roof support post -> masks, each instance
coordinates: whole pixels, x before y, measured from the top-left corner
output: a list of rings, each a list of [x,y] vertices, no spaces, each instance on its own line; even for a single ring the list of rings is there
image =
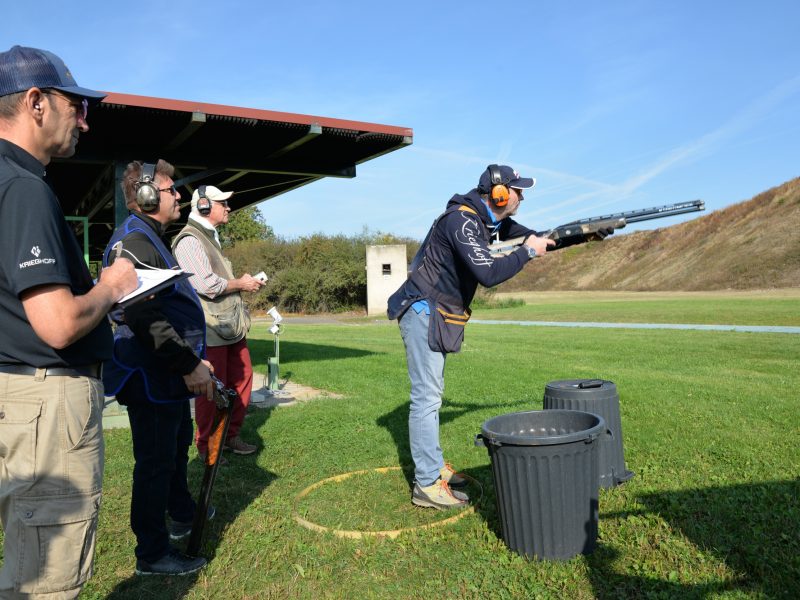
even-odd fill
[[[114,165],[114,214],[115,228],[122,224],[129,214],[127,207],[127,203],[121,188],[121,183],[127,164],[117,161]]]

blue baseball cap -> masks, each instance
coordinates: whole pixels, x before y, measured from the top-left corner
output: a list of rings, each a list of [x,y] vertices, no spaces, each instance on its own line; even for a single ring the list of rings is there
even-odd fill
[[[49,51],[16,45],[7,51],[0,53],[0,96],[5,96],[27,90],[34,87],[42,89],[55,89],[73,95],[96,101],[102,100],[106,94],[78,86],[73,76],[62,60],[57,56]]]
[[[518,172],[509,166],[503,165],[490,165],[482,174],[479,180],[478,189],[480,193],[490,193],[493,186],[492,179],[491,172],[492,168],[499,174],[500,184],[517,189],[528,189],[534,187],[536,180],[535,178],[525,178],[520,176]]]

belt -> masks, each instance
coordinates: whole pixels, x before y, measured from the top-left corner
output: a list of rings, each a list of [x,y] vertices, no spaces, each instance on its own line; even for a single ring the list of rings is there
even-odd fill
[[[101,373],[102,363],[94,363],[94,364],[70,367],[49,367],[43,368],[46,376],[90,377],[98,379],[101,377]],[[0,365],[0,373],[14,374],[19,375],[35,375],[38,369],[35,367],[27,365]]]

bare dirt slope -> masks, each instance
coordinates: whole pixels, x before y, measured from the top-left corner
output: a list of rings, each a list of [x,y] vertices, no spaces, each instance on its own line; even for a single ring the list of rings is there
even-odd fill
[[[499,287],[497,291],[568,290],[693,291],[705,290],[786,288],[800,286],[800,177],[771,189],[751,199],[674,226],[613,236],[602,242],[585,244],[558,251],[530,262],[521,274]]]

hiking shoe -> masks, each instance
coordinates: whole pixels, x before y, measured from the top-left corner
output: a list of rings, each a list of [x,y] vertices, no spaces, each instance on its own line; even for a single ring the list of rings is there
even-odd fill
[[[193,522],[192,521],[188,522],[172,521],[168,528],[169,532],[169,536],[171,540],[176,541],[186,538],[191,534]],[[209,506],[207,514],[207,521],[213,520],[215,513],[215,506]]]
[[[231,450],[236,454],[241,455],[249,455],[255,453],[257,449],[257,446],[244,442],[239,436],[237,436],[226,441],[224,449]]]
[[[200,557],[191,557],[173,548],[172,547],[166,555],[154,562],[150,563],[137,558],[135,573],[138,575],[154,575],[177,576],[185,575],[193,573],[199,570],[207,564],[206,558]]]
[[[451,488],[462,488],[467,486],[468,482],[466,477],[461,473],[455,471],[450,463],[446,463],[440,470],[441,479],[447,482],[448,486]]]
[[[412,503],[418,506],[434,508],[440,510],[445,510],[464,507],[468,505],[468,499],[467,495],[461,492],[455,492],[451,490],[446,481],[440,478],[430,486],[422,487],[416,482],[412,493]]]
[[[228,465],[228,460],[220,453],[218,460],[219,466],[224,466]],[[206,453],[200,452],[198,454],[199,458],[204,465],[206,464]]]

